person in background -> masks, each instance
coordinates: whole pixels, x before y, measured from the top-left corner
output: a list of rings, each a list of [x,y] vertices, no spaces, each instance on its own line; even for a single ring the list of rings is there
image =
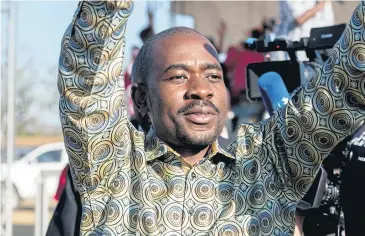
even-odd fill
[[[326,1],[306,0],[284,0],[279,2],[280,6],[279,7],[280,10],[279,15],[280,22],[275,28],[272,37],[279,38],[283,38],[287,40],[294,41],[300,41],[301,38],[310,36],[310,29],[320,27],[330,26],[334,24],[334,14],[333,9],[332,2],[327,0]],[[286,53],[279,52],[271,53],[271,60],[284,60],[288,58]],[[299,60],[308,60],[304,52],[298,52],[297,56]]]
[[[264,61],[264,56],[261,54],[255,51],[244,48],[244,41],[238,45],[229,48],[226,59],[224,63],[228,70],[231,77],[232,75],[231,86],[231,95],[233,100],[232,105],[234,105],[245,99],[241,95],[245,93],[246,87],[246,69],[248,64],[262,62]],[[259,36],[258,30],[253,29],[251,33],[251,37]]]
[[[129,87],[127,86],[131,85],[131,76],[133,64],[137,56],[139,51],[139,47],[135,46],[132,47],[132,52],[131,59],[125,70],[124,75],[125,87]]]
[[[145,43],[147,40],[155,35],[154,28],[154,17],[152,11],[148,8],[147,12],[148,18],[148,26],[140,32],[140,37],[143,43]]]
[[[136,113],[131,96],[131,89],[132,85],[131,80],[131,76],[132,72],[133,64],[138,54],[139,50],[138,46],[133,46],[132,51],[132,55],[131,60],[125,70],[124,74],[124,78],[125,84],[124,83],[125,89],[125,95],[124,93],[127,109],[128,118],[132,123],[132,124],[138,127],[139,121],[138,123],[138,118],[136,118]]]

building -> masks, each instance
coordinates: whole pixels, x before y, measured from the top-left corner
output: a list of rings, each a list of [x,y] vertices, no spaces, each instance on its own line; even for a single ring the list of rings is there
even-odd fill
[[[248,37],[252,28],[260,26],[261,22],[264,17],[269,18],[278,16],[279,11],[279,7],[278,1],[173,1],[171,7],[171,11],[178,14],[191,15],[194,19],[195,29],[209,37],[216,37],[217,31],[221,20],[225,21],[228,27],[226,37],[224,43],[224,48],[226,50],[229,45],[238,43]],[[353,11],[360,1],[346,1],[342,3],[333,3],[334,10],[335,14],[336,24],[345,23],[349,20]]]

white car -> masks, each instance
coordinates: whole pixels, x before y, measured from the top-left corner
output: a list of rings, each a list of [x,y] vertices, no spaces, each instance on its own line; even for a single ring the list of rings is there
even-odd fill
[[[33,150],[19,160],[14,161],[10,170],[13,188],[12,189],[12,198],[14,207],[18,206],[20,200],[34,198],[37,190],[36,184],[42,170],[55,172],[56,176],[47,178],[45,185],[45,190],[50,197],[54,195],[57,189],[61,172],[68,162],[68,158],[63,142],[58,143],[52,143],[43,145]],[[1,175],[2,189],[5,185],[7,174],[7,168],[6,164],[1,164]]]

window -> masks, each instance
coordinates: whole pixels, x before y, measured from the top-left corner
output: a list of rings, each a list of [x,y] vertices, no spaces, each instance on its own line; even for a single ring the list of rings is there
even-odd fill
[[[55,162],[60,162],[61,158],[61,156],[62,150],[54,150],[56,151],[51,151],[44,153],[37,158],[37,163]]]

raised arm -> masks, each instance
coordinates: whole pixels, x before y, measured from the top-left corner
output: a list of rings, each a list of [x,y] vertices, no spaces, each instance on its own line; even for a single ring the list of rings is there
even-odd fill
[[[333,56],[326,62],[317,75],[296,91],[286,107],[277,112],[259,128],[258,132],[262,134],[262,151],[268,157],[267,159],[274,168],[272,169],[266,168],[262,169],[267,174],[276,178],[275,182],[285,190],[287,197],[300,200],[309,188],[322,162],[339,142],[358,128],[365,118],[365,56],[364,29],[364,13],[365,5],[363,1],[355,11],[341,38],[334,47]]]
[[[118,165],[120,149],[128,153],[129,143],[128,138],[129,126],[126,114],[126,110],[123,99],[124,85],[122,74],[122,69],[124,46],[124,38],[127,19],[131,12],[133,7],[132,3],[127,1],[117,1],[113,2],[101,1],[99,2],[80,2],[71,23],[66,32],[62,41],[59,63],[59,71],[58,84],[60,95],[59,108],[66,149],[70,158],[70,165],[75,186],[80,193],[84,205],[89,196],[104,188],[109,177],[115,172]]]

